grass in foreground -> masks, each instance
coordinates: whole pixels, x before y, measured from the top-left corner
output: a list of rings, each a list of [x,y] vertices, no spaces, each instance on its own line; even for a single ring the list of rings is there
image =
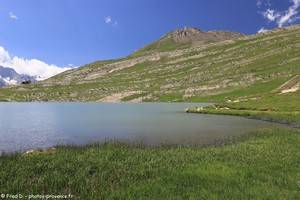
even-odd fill
[[[164,147],[156,148],[131,146],[119,144],[112,144],[94,145],[83,147],[59,147],[54,151],[24,155],[20,154],[0,157],[0,193],[43,194],[73,194],[75,199],[300,199],[300,134],[298,130],[278,128],[262,129],[249,138],[238,143],[219,147]]]

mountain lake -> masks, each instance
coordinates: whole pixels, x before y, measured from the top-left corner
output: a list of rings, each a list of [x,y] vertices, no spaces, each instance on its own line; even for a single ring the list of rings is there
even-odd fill
[[[83,145],[91,143],[102,143],[108,141],[117,141],[137,144],[154,145],[209,145],[228,138],[247,134],[258,128],[271,126],[273,124],[267,122],[239,117],[231,116],[192,114],[185,113],[185,108],[199,106],[204,106],[209,104],[193,103],[116,103],[10,103],[6,103],[2,102],[0,106],[0,152],[10,152],[49,148],[58,145]]]

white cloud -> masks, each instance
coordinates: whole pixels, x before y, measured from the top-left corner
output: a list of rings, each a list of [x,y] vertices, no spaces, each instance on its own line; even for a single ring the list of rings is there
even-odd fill
[[[104,20],[106,24],[110,24],[112,22],[112,18],[109,16],[108,16],[104,18]]]
[[[280,17],[277,22],[279,26],[280,27],[281,27],[286,24],[291,23],[296,19],[294,18],[298,18],[298,16],[295,16],[298,14],[300,5],[300,0],[293,0],[293,5],[289,7],[287,11],[285,11],[284,15],[280,16]]]
[[[260,0],[258,0],[256,5],[258,6],[256,7],[261,7],[262,5],[262,1]]]
[[[104,22],[107,24],[110,24],[115,27],[118,26],[118,21],[114,20],[113,19],[111,16],[107,16],[104,18]]]
[[[278,27],[282,27],[286,25],[290,24],[294,22],[300,18],[300,16],[298,16],[299,12],[300,4],[300,0],[291,0],[291,5],[287,10],[281,11],[277,11],[269,8],[263,12],[262,13],[263,16],[270,22],[274,22],[276,23]],[[262,3],[262,0],[258,0],[257,4],[259,8],[260,7]],[[269,6],[270,8],[270,3]]]
[[[2,47],[0,45],[0,66],[1,64],[1,63],[5,63],[9,62],[11,58],[10,57],[9,53]]]
[[[261,8],[262,7],[267,7],[265,6],[270,7],[271,6],[271,2],[270,1],[272,0],[257,0],[257,5],[256,3],[257,7]]]
[[[50,65],[44,62],[37,59],[29,59],[21,58],[16,56],[12,57],[10,55],[4,48],[0,46],[0,66],[8,67],[13,68],[16,72],[20,74],[24,74],[32,76],[37,76],[41,80],[43,80],[62,72],[71,69],[70,67],[59,67],[55,65],[51,64]]]
[[[14,20],[17,20],[18,18],[13,12],[9,12],[9,17]]]
[[[113,26],[118,26],[118,22],[116,20],[113,24]]]
[[[263,11],[263,16],[270,21],[275,21],[279,16],[280,18],[280,14],[275,12],[275,10],[267,9],[264,13]]]

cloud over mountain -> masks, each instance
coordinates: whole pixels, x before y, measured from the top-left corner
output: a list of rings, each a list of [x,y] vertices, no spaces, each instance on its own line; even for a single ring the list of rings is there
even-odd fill
[[[17,73],[22,74],[26,74],[26,75],[39,77],[40,80],[46,79],[57,74],[70,69],[72,68],[68,67],[59,67],[55,65],[46,63],[37,59],[28,59],[15,56],[10,56],[9,52],[4,49],[4,48],[0,46],[0,64],[1,66],[13,68]]]

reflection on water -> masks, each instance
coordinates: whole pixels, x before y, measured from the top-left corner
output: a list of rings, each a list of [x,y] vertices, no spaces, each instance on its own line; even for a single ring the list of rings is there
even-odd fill
[[[259,127],[269,126],[269,123],[260,121],[230,116],[202,115],[198,114],[186,114],[184,111],[185,108],[203,104],[173,103],[154,103],[132,104],[109,104],[103,103],[99,104],[87,103],[0,103],[0,151],[21,151],[29,149],[45,148],[60,144],[86,144],[92,142],[101,142],[113,139],[128,142],[142,143],[150,145],[165,144],[178,144],[183,145],[204,144],[208,144],[220,139],[223,139],[229,136],[234,136],[248,133]]]

